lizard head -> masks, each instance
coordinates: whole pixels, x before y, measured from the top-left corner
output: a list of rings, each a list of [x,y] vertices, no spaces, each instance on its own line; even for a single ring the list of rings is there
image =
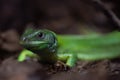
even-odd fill
[[[47,48],[47,50],[52,52],[56,51],[57,43],[56,34],[53,32],[49,30],[43,29],[37,29],[30,28],[26,29],[26,30],[23,34],[20,40],[20,44],[25,48],[32,51],[41,50],[46,50]]]

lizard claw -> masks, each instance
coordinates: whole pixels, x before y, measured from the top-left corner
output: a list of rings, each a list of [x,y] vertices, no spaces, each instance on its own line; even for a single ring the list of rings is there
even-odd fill
[[[61,61],[57,61],[54,65],[54,69],[58,71],[66,71],[70,69],[70,67]]]

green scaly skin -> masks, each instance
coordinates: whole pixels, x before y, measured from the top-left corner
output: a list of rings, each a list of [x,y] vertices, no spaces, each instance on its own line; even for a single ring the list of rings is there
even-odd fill
[[[23,50],[18,58],[18,61],[23,61],[27,58],[25,57],[34,57],[40,59],[40,61],[49,63],[53,63],[58,60],[66,62],[66,65],[70,66],[68,67],[73,67],[75,64],[77,60],[82,60],[93,61],[107,59],[112,59],[120,56],[120,32],[114,32],[104,35],[96,35],[98,34],[92,35],[57,35],[53,32],[49,30],[38,30],[30,28],[29,30],[28,28],[22,36],[20,41],[21,45],[27,50]]]

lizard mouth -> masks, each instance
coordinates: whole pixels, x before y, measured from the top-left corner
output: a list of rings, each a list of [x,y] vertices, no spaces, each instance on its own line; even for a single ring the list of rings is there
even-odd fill
[[[23,41],[19,41],[21,42],[19,43],[25,47],[32,47],[39,46],[45,44],[50,44],[48,42],[44,41],[27,41],[29,42],[25,41],[27,42]]]
[[[50,43],[46,41],[31,41],[27,42],[21,41],[20,43],[23,47],[24,48],[28,49],[29,50],[35,51],[38,50],[42,50],[49,49]]]

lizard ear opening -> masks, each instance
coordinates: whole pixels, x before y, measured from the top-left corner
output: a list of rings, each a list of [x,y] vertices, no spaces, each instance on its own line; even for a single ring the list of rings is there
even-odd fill
[[[56,52],[57,50],[58,43],[55,33],[52,35],[53,37],[52,41],[53,39],[53,44],[51,45],[49,49],[50,49],[51,52]]]

